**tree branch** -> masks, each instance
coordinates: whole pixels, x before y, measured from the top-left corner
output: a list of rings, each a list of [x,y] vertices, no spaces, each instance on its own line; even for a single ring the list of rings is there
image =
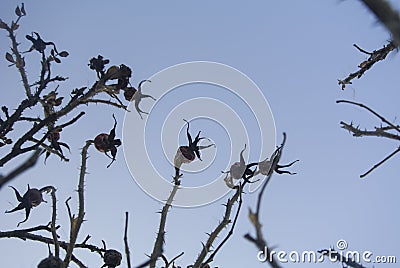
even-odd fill
[[[88,140],[82,150],[82,156],[80,173],[79,177],[78,190],[78,202],[79,204],[78,217],[71,217],[70,236],[70,241],[68,247],[66,251],[66,255],[64,259],[64,267],[68,267],[73,251],[81,225],[82,225],[85,213],[84,206],[84,179],[86,174],[87,154],[89,147],[94,141]]]
[[[128,230],[128,220],[129,216],[128,212],[125,212],[125,225],[124,238],[125,252],[127,260],[127,264],[128,268],[131,268],[130,252],[129,248],[128,239],[128,234],[127,236]]]
[[[226,207],[224,218],[230,218],[230,215],[228,215],[229,211],[227,211],[232,209],[228,208],[233,206],[234,202],[229,202],[230,201],[231,201],[235,198],[237,193],[239,192],[238,205],[236,213],[231,227],[230,230],[226,236],[216,248],[209,257],[203,264],[207,264],[211,263],[214,259],[216,255],[229,239],[233,234],[234,229],[239,216],[242,204],[242,195],[243,187],[246,183],[245,181],[243,185],[241,185],[237,186],[237,191],[236,193],[231,200],[228,200],[228,204],[227,202]],[[219,224],[221,225],[224,221],[224,220]],[[213,231],[215,232],[218,228],[218,227]],[[212,245],[213,241],[211,241]],[[210,235],[209,240],[211,237]]]
[[[7,175],[4,177],[0,175],[0,189],[7,183],[35,165],[41,153],[41,149],[37,149],[27,160],[20,165]]]
[[[55,191],[56,193],[56,189],[53,186],[51,190],[52,204],[52,214],[51,227],[51,231],[54,243],[55,249],[55,257],[58,258],[59,258],[59,254],[60,248],[58,241],[57,229],[56,225],[57,211],[56,202],[57,204],[56,196]]]
[[[156,263],[159,257],[162,256],[163,250],[163,245],[165,241],[165,229],[168,211],[171,206],[177,191],[178,191],[180,184],[180,180],[181,176],[178,171],[178,173],[174,178],[174,185],[172,190],[167,200],[162,209],[161,214],[160,222],[156,240],[153,249],[152,253],[150,256],[150,263],[149,267],[151,268],[155,268]]]
[[[108,100],[96,99],[86,99],[88,100],[83,100],[79,103],[82,104],[96,103],[100,103],[113,106],[119,108],[123,108],[121,109],[127,110],[127,106],[122,104],[113,102]]]
[[[338,79],[338,84],[341,85],[342,90],[344,90],[347,84],[352,84],[352,80],[355,78],[361,78],[364,73],[368,70],[376,63],[380,61],[384,60],[389,53],[397,48],[397,46],[393,41],[385,45],[380,49],[379,50],[375,50],[371,53],[366,52],[365,50],[361,50],[357,45],[353,45],[357,48],[364,53],[366,53],[370,55],[370,57],[359,65],[359,70],[353,73],[349,74],[346,78],[342,80]],[[374,1],[376,0],[371,0]]]
[[[266,178],[258,195],[256,209],[254,214],[250,208],[249,211],[249,218],[256,231],[256,237],[254,237],[248,233],[248,234],[244,235],[244,238],[256,245],[257,248],[261,251],[265,250],[265,254],[269,257],[266,259],[271,266],[271,267],[276,268],[281,268],[280,264],[274,259],[274,255],[270,256],[269,251],[266,240],[264,238],[262,231],[262,225],[259,219],[260,215],[262,197],[268,184],[271,179],[274,172],[271,172]],[[274,154],[276,156],[272,161],[271,170],[275,170],[279,163],[286,140],[286,135],[287,134],[283,133],[283,140],[280,146],[276,150]]]
[[[385,163],[387,161],[392,157],[398,153],[400,152],[400,147],[398,148],[386,157],[383,160],[376,164],[370,169],[365,173],[361,175],[360,174],[360,178],[364,178],[366,176],[381,165]]]
[[[377,117],[383,122],[387,124],[395,130],[400,133],[400,128],[397,126],[393,124],[385,118],[376,112],[374,110],[363,104],[351,101],[345,100],[337,100],[336,103],[346,103],[355,105],[363,108],[367,110],[373,114]]]
[[[390,139],[396,140],[400,140],[400,136],[399,135],[390,133],[385,131],[380,128],[376,128],[376,130],[372,131],[365,130],[361,130],[357,127],[354,127],[353,124],[348,124],[342,121],[341,120],[340,124],[343,129],[347,130],[352,133],[354,137],[361,137],[365,136],[376,137],[384,137]]]

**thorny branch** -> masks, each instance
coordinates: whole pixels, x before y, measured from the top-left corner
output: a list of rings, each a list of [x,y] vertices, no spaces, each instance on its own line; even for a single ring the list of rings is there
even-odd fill
[[[84,181],[86,173],[86,167],[88,155],[87,154],[89,148],[93,143],[94,141],[88,140],[82,150],[82,158],[80,171],[78,187],[78,204],[79,202],[78,216],[76,217],[72,216],[70,224],[71,224],[70,229],[70,241],[68,247],[66,251],[66,255],[64,259],[64,267],[68,267],[73,251],[80,228],[83,222],[85,213],[84,206]]]
[[[353,136],[356,137],[368,136],[373,137],[384,137],[390,139],[396,140],[400,140],[400,136],[397,134],[390,133],[384,130],[380,127],[375,127],[375,130],[362,130],[357,127],[356,127],[351,123],[349,124],[342,121],[341,120],[340,124],[342,128],[347,130],[352,133]]]
[[[38,81],[30,85],[25,68],[25,60],[18,48],[19,44],[16,38],[16,32],[19,27],[19,20],[26,15],[23,5],[21,8],[17,7],[16,12],[18,19],[9,25],[0,19],[0,28],[5,30],[9,33],[9,37],[11,41],[11,53],[6,52],[6,59],[14,65],[18,70],[27,96],[11,114],[8,113],[8,109],[5,105],[1,108],[6,116],[4,120],[0,118],[0,147],[14,142],[6,136],[14,130],[14,125],[19,122],[32,123],[32,125],[13,145],[9,153],[0,158],[0,167],[4,165],[11,160],[20,155],[36,149],[41,146],[45,147],[48,153],[52,153],[56,154],[65,160],[67,160],[60,151],[55,150],[44,143],[48,135],[53,131],[74,123],[74,121],[69,124],[61,124],[58,128],[54,127],[56,122],[67,115],[81,105],[92,102],[106,104],[127,110],[126,107],[115,94],[119,91],[118,84],[106,85],[109,80],[120,78],[118,71],[114,76],[116,77],[102,75],[89,89],[85,88],[77,89],[71,91],[71,99],[66,104],[62,106],[63,97],[57,97],[57,89],[44,96],[42,94],[49,84],[55,82],[61,82],[67,79],[58,75],[54,76],[51,75],[51,64],[54,62],[59,63],[62,61],[57,57],[67,57],[69,52],[63,51],[58,53],[53,42],[45,42],[40,38],[39,34],[35,32],[37,38],[27,35],[27,39],[32,42],[32,47],[28,52],[34,50],[40,52],[42,57],[40,74]],[[36,106],[38,104],[43,105],[44,118],[34,118],[27,116],[22,117],[23,113],[28,109]],[[117,101],[117,104],[110,100],[94,99],[95,96],[102,92],[107,94]],[[40,138],[34,137],[44,128],[49,129],[44,136]],[[46,45],[52,45],[51,55],[46,56]],[[35,141],[41,141],[31,146],[23,147],[25,143]],[[76,118],[76,120],[84,114],[82,113]],[[32,87],[37,87],[33,93]],[[60,106],[57,112],[54,108]],[[125,71],[130,68],[125,66]],[[108,64],[108,60],[103,62]]]
[[[342,80],[338,79],[338,84],[341,85],[342,90],[344,90],[347,84],[352,84],[352,79],[357,78],[357,79],[361,78],[364,73],[368,70],[376,63],[382,60],[384,60],[389,53],[397,48],[397,45],[392,41],[385,45],[382,48],[374,51],[370,53],[360,48],[355,44],[353,45],[360,51],[369,55],[368,59],[359,64],[359,70],[353,73],[349,74],[346,78]]]
[[[243,187],[247,184],[245,182],[236,186],[236,191],[234,195],[229,199],[225,205],[225,212],[222,220],[219,224],[210,235],[205,245],[203,245],[203,248],[193,267],[202,267],[207,264],[211,263],[216,255],[229,239],[233,234],[234,229],[236,225],[237,220],[239,216],[242,204],[242,197]],[[229,225],[231,222],[232,224],[230,230],[226,236],[210,255],[208,259],[204,261],[205,258],[210,251],[213,244],[216,239],[221,231]],[[233,206],[238,201],[238,205],[235,216],[232,222],[230,218]]]
[[[22,14],[20,17],[19,15],[17,21],[12,23],[10,27],[8,24],[7,24],[0,20],[1,28],[5,29],[8,33],[11,41],[12,47],[12,51],[15,57],[14,63],[18,70],[22,79],[22,82],[28,99],[32,99],[32,94],[28,81],[25,69],[25,61],[18,49],[19,44],[16,39],[15,30],[19,29],[18,28],[18,23],[21,18],[22,18]]]
[[[33,228],[27,229],[8,231],[0,231],[0,238],[18,238],[24,240],[24,241],[29,240],[34,241],[41,242],[45,244],[49,244],[54,245],[54,239],[40,235],[33,234],[30,232],[43,230],[51,232],[51,228],[47,226],[38,226]],[[79,244],[75,244],[75,248],[79,248],[86,249],[90,250],[92,252],[96,252],[100,254],[105,251],[105,250],[94,245],[89,244],[85,243],[81,243]],[[69,243],[65,241],[60,240],[58,241],[60,248],[66,250],[70,247]]]
[[[388,126],[375,127],[375,130],[362,130],[358,127],[355,127],[352,122],[349,124],[344,122],[340,122],[342,128],[348,130],[355,137],[371,136],[376,137],[383,137],[394,140],[400,141],[400,137],[398,133],[400,133],[400,128],[389,121],[384,117],[372,109],[367,106],[363,104],[351,101],[343,100],[338,100],[337,103],[346,103],[358,106],[363,108],[370,112],[377,117],[384,123],[388,125]],[[366,172],[360,175],[360,178],[364,178],[374,170],[383,164],[395,155],[400,152],[400,147],[399,147],[382,160],[376,164]],[[394,131],[397,133],[392,133],[388,131]]]
[[[376,112],[374,110],[363,104],[351,101],[343,100],[339,100],[335,102],[338,103],[346,103],[355,105],[363,108],[367,110],[373,114],[377,117],[383,122],[387,124],[398,132],[400,133],[400,128],[397,126],[393,124],[385,118]]]
[[[51,227],[51,231],[54,243],[55,249],[55,257],[58,258],[59,258],[59,254],[60,248],[58,240],[57,229],[56,225],[57,211],[57,205],[56,193],[55,195],[56,190],[53,186],[51,190],[52,206],[52,214]]]
[[[244,237],[251,242],[254,243],[259,250],[262,251],[266,250],[265,254],[269,255],[266,239],[265,241],[262,231],[262,225],[259,218],[260,216],[261,203],[263,194],[273,174],[273,172],[267,176],[258,195],[256,207],[256,211],[254,212],[249,208],[249,217],[251,222],[255,229],[256,233],[256,237],[254,237],[248,233]],[[275,170],[279,163],[286,140],[286,133],[283,133],[283,140],[280,146],[276,150],[277,153],[275,159],[272,159],[272,163],[271,170]],[[272,257],[270,258],[266,258],[270,265],[274,268],[279,268],[281,267],[277,261]]]
[[[177,191],[178,191],[180,184],[180,178],[179,174],[177,174],[179,175],[174,177],[174,185],[172,190],[167,200],[162,209],[160,222],[156,240],[153,249],[152,253],[150,256],[150,263],[149,267],[151,268],[155,268],[157,260],[162,255],[163,251],[163,247],[165,240],[165,233],[166,233],[165,229],[168,211],[171,206]]]

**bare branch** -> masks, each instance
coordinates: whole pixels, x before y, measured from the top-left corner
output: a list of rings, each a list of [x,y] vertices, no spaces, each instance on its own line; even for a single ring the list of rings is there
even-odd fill
[[[365,136],[376,137],[384,137],[390,139],[396,140],[400,140],[400,136],[399,135],[390,133],[383,130],[382,129],[384,128],[377,128],[374,131],[362,130],[357,127],[354,127],[353,124],[349,124],[342,121],[340,123],[342,128],[347,130],[352,133],[354,137],[361,137]],[[392,129],[394,128],[389,127]]]
[[[168,211],[172,204],[174,198],[179,187],[180,183],[179,179],[174,179],[175,183],[173,188],[161,212],[161,216],[158,233],[157,236],[150,259],[151,259],[150,266],[148,267],[153,268],[155,268],[156,263],[158,258],[162,255],[163,251],[163,247],[165,239],[165,233],[166,233],[165,229]]]
[[[49,225],[40,225],[35,227],[24,229],[19,229],[18,232],[25,232],[27,233],[39,231],[46,231],[50,232],[52,231],[50,227],[48,226],[52,223],[47,224]],[[55,228],[57,229],[60,227],[58,226]]]
[[[71,218],[70,235],[70,241],[68,247],[66,251],[66,255],[64,259],[64,263],[65,267],[68,267],[73,251],[80,228],[83,222],[84,217],[85,213],[84,206],[84,180],[86,173],[87,153],[89,148],[93,141],[88,140],[83,148],[81,153],[82,157],[80,173],[78,187],[78,200],[79,206],[78,215],[76,218],[74,217]]]
[[[23,85],[25,89],[26,94],[29,100],[33,97],[29,84],[25,68],[25,63],[24,59],[18,49],[18,47],[19,43],[17,42],[13,27],[9,27],[8,25],[4,23],[5,27],[5,30],[8,32],[10,40],[11,40],[12,48],[11,48],[13,53],[15,57],[15,65],[18,70],[20,74]],[[21,18],[20,16],[18,20]]]
[[[384,60],[389,53],[397,48],[397,44],[396,46],[394,42],[389,42],[388,44],[383,46],[383,48],[376,50],[371,53],[367,52],[366,51],[361,49],[356,45],[354,46],[358,49],[364,53],[366,53],[370,55],[370,57],[359,65],[359,70],[353,73],[349,74],[346,78],[342,80],[338,79],[338,84],[341,85],[342,90],[344,90],[347,84],[352,84],[352,80],[355,78],[361,78],[364,73],[368,70],[376,63],[380,61]]]
[[[45,244],[49,244],[53,245],[55,241],[51,238],[43,236],[30,233],[30,232],[43,230],[51,232],[51,231],[48,226],[38,226],[33,228],[22,230],[4,231],[0,231],[0,238],[18,238],[25,241],[26,240],[41,242]],[[106,251],[94,245],[88,244],[75,244],[75,248],[79,248],[86,249],[92,252],[96,252],[100,254]],[[67,250],[68,247],[70,247],[70,244],[64,241],[58,240],[59,244],[62,249]]]
[[[238,205],[234,219],[232,224],[230,230],[226,236],[216,248],[209,257],[204,263],[204,264],[208,264],[212,262],[214,259],[216,255],[229,239],[233,234],[234,229],[239,216],[242,204],[242,196],[243,186],[239,184],[238,188],[237,186],[237,191],[239,191],[239,198]],[[225,217],[229,217],[231,216],[227,215],[228,211],[228,206],[230,206],[229,201],[226,206],[226,208],[224,218],[225,220]],[[220,224],[224,223],[222,221]],[[245,186],[246,182],[244,182]]]
[[[78,120],[84,115],[85,115],[85,112],[81,111],[83,112],[81,112],[75,117],[69,121],[63,124],[57,126],[53,129],[62,129],[68,126],[73,124]]]
[[[273,268],[279,268],[281,267],[278,262],[274,258],[274,256],[269,256],[269,251],[266,240],[264,238],[262,231],[262,225],[259,219],[260,215],[261,203],[262,197],[268,184],[272,177],[273,172],[267,176],[258,195],[256,209],[254,214],[250,208],[249,211],[249,217],[251,222],[255,229],[256,233],[256,237],[254,237],[248,233],[248,234],[244,235],[244,238],[256,245],[260,251],[268,251],[264,253],[269,257],[266,259]],[[272,161],[272,165],[271,170],[275,170],[279,163],[282,153],[282,151],[286,141],[286,135],[287,134],[283,133],[283,140],[280,146],[276,150],[276,157]]]
[[[69,159],[67,158],[60,152],[51,148],[51,147],[38,140],[34,138],[28,139],[36,144],[40,144],[40,147],[44,148],[44,150],[58,156],[62,161],[69,162]]]
[[[96,99],[86,99],[88,100],[83,100],[79,103],[82,104],[96,103],[100,103],[113,106],[119,108],[123,108],[121,109],[127,110],[127,106],[120,103],[116,103],[108,100]]]
[[[68,197],[65,202],[67,208],[69,219],[72,223],[73,217],[70,206],[69,207],[69,202],[71,199],[71,197]]]
[[[392,157],[395,155],[400,152],[400,147],[398,148],[386,157],[383,160],[376,164],[369,170],[365,173],[361,175],[360,174],[360,178],[364,178],[366,176],[381,165],[383,164],[387,161]]]
[[[53,186],[51,190],[52,204],[52,214],[51,227],[51,231],[54,243],[55,249],[55,257],[59,259],[59,255],[60,247],[58,242],[58,238],[56,224],[57,211],[56,202],[57,204],[56,196],[55,194],[56,190]]]
[[[128,234],[127,236],[128,230],[128,220],[129,216],[128,212],[125,212],[125,225],[124,238],[125,252],[127,260],[127,264],[128,268],[131,268],[130,252],[129,248],[128,239]]]
[[[354,127],[352,123],[348,124],[344,122],[340,122],[343,128],[351,132],[356,137],[368,136],[383,137],[399,141],[400,137],[398,134],[394,134],[386,131],[394,130],[400,133],[400,128],[392,123],[369,107],[363,104],[351,101],[343,100],[338,100],[337,103],[347,103],[355,105],[363,108],[367,110],[379,118],[382,122],[387,124],[389,126],[381,127],[375,127],[375,131],[361,130],[357,127]],[[383,164],[400,151],[400,147],[390,154],[381,161],[376,164],[370,169],[366,172],[359,177],[364,178],[374,170]]]
[[[391,127],[398,132],[400,132],[400,128],[399,127],[393,124],[382,116],[376,112],[374,110],[363,104],[351,101],[345,100],[337,100],[336,103],[346,103],[355,105],[363,108],[367,110],[373,114],[377,117],[383,122],[387,124]]]
[[[3,177],[3,176],[0,175],[0,189],[7,183],[27,170],[35,165],[41,153],[41,150],[37,149],[27,160],[20,165],[7,175]]]
[[[89,268],[84,264],[74,255],[71,256],[71,261],[78,265],[79,268]]]
[[[28,140],[33,137],[34,133],[35,134],[44,127],[51,122],[55,122],[56,118],[55,114],[51,114],[53,115],[50,115],[44,119],[39,123],[35,124],[32,128],[21,137],[20,137],[14,145],[10,153],[5,156],[1,159],[0,160],[0,167],[15,157],[23,153],[34,150],[40,145],[37,145],[26,148],[21,149],[22,144],[26,142]]]

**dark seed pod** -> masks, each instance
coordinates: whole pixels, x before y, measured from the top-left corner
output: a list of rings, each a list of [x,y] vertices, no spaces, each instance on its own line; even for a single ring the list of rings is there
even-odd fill
[[[53,131],[49,134],[48,139],[51,143],[51,141],[56,141],[60,140],[60,130],[56,130],[54,131]]]
[[[102,134],[97,135],[94,140],[94,144],[96,149],[101,152],[105,152],[109,151],[109,148],[110,144],[108,140],[109,136],[109,135],[105,133],[100,133]]]
[[[51,255],[51,256],[48,257],[44,259],[39,263],[37,267],[40,268],[64,268],[64,265],[62,260],[61,259]]]
[[[107,250],[104,255],[103,260],[104,260],[104,264],[103,267],[115,268],[121,264],[122,256],[123,255],[119,252],[115,250]]]
[[[132,76],[132,72],[130,68],[127,66],[123,64],[121,64],[120,67],[120,76],[123,78],[130,78]]]
[[[127,87],[129,82],[129,80],[124,78],[119,78],[118,81],[117,85],[117,89],[123,89]]]
[[[133,87],[128,87],[126,88],[125,88],[124,92],[124,96],[127,101],[131,101],[133,97],[137,90]]]
[[[26,197],[30,202],[30,204],[34,207],[38,206],[43,200],[42,193],[40,190],[33,188],[31,190],[30,188],[26,194],[27,197]]]

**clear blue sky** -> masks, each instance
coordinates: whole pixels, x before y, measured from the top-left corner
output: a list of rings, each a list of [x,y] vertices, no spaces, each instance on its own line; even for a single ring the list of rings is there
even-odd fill
[[[366,73],[364,77],[341,91],[337,80],[356,70],[358,64],[367,58],[353,47],[353,42],[370,51],[381,47],[391,37],[358,1],[254,1],[250,3],[234,3],[230,1],[204,1],[200,3],[180,1],[52,1],[38,0],[25,3],[28,16],[22,20],[18,36],[23,51],[29,47],[25,35],[37,30],[45,40],[55,41],[59,50],[66,50],[71,54],[52,72],[71,78],[57,90],[67,96],[72,88],[93,85],[97,75],[86,66],[90,58],[101,54],[115,64],[123,63],[131,67],[134,73],[131,81],[135,84],[172,65],[195,60],[218,62],[232,66],[249,76],[261,89],[269,103],[275,120],[278,144],[284,130],[289,136],[282,161],[302,160],[291,169],[297,172],[296,176],[274,176],[264,197],[262,211],[263,230],[269,244],[285,251],[316,250],[334,245],[338,239],[346,239],[351,250],[372,251],[376,255],[397,255],[398,249],[400,218],[398,214],[399,190],[398,169],[400,159],[395,157],[362,181],[357,177],[397,147],[395,142],[374,138],[355,139],[339,126],[340,121],[353,121],[370,128],[381,123],[365,111],[350,106],[334,104],[338,98],[364,102],[398,124],[399,112],[397,108],[399,77],[399,63],[395,53]],[[158,226],[161,204],[144,193],[134,181],[125,163],[123,151],[119,150],[116,162],[107,170],[108,159],[91,148],[86,183],[86,218],[78,242],[91,235],[90,243],[101,246],[101,239],[107,241],[107,247],[123,251],[124,211],[130,212],[129,236],[133,263],[139,265],[151,253]],[[86,139],[91,139],[101,132],[108,132],[113,123],[111,114],[115,113],[118,120],[117,135],[121,138],[124,112],[107,107],[93,105],[81,108],[88,112],[76,125],[62,131],[62,140],[71,145],[70,163],[62,163],[53,155],[44,166],[42,161],[10,184],[24,192],[28,183],[32,186],[54,185],[58,190],[58,223],[63,225],[59,232],[63,240],[68,238],[69,228],[64,201],[71,195],[73,209],[77,199],[76,190],[80,159],[79,151]],[[201,243],[221,219],[226,197],[207,206],[193,209],[172,208],[168,217],[165,253],[168,259],[185,252],[178,262],[183,267],[192,263],[201,249]],[[256,194],[244,195],[243,210],[233,237],[216,258],[213,267],[265,267],[257,259],[255,246],[243,239],[243,235],[254,231],[247,217],[247,208],[255,206]],[[0,246],[2,267],[34,267],[47,253],[47,245],[13,239],[0,239]],[[13,109],[24,95],[17,72],[1,56],[0,73],[3,89],[1,104]],[[47,203],[33,209],[29,220],[20,229],[50,222],[51,204]],[[24,216],[24,212],[1,215],[0,230],[12,230]],[[0,196],[0,212],[15,207],[16,201],[10,188],[2,188]],[[3,0],[0,5],[0,18],[8,23],[13,17],[17,1]],[[26,54],[31,82],[38,77],[39,53]],[[76,249],[76,254],[90,267],[100,267],[102,263],[97,255]],[[0,31],[0,54],[4,55],[10,46],[5,31]],[[288,264],[283,267],[309,267],[313,264]],[[318,266],[337,267],[341,265],[326,262]],[[19,161],[15,161],[0,171],[4,173]],[[393,263],[375,267],[395,267]],[[147,107],[152,101],[146,100],[143,107]],[[238,106],[236,113],[245,112]]]

